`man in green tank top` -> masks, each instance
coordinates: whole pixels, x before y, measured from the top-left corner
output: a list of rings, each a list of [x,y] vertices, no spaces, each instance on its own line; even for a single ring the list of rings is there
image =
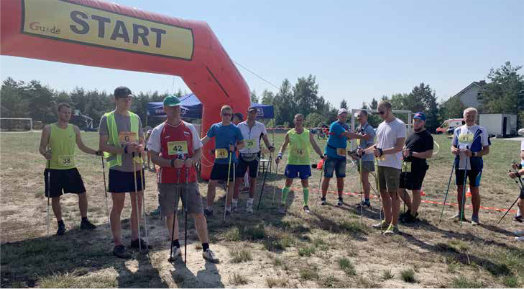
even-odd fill
[[[79,128],[74,125],[69,123],[71,116],[71,108],[68,104],[62,103],[58,105],[58,122],[45,126],[42,131],[39,152],[44,156],[47,161],[46,169],[44,173],[45,187],[45,196],[52,199],[52,208],[58,223],[57,235],[63,235],[66,230],[62,217],[60,201],[60,196],[65,193],[74,193],[79,195],[79,207],[82,219],[80,229],[94,229],[97,227],[88,221],[87,214],[88,202],[83,181],[76,167],[74,156],[76,145],[82,151],[89,154],[101,155],[102,154],[84,145],[81,136]]]
[[[313,136],[308,130],[303,127],[304,116],[301,114],[296,114],[294,120],[295,128],[290,130],[285,136],[285,140],[275,161],[278,164],[282,158],[282,156],[288,145],[290,149],[288,155],[288,162],[285,169],[285,173],[286,179],[284,188],[282,190],[281,206],[279,210],[280,213],[285,214],[286,212],[286,200],[294,178],[300,177],[303,189],[303,210],[307,213],[309,213],[308,201],[309,197],[308,179],[311,175],[310,152],[311,145],[320,158],[325,158],[322,151],[315,141]]]

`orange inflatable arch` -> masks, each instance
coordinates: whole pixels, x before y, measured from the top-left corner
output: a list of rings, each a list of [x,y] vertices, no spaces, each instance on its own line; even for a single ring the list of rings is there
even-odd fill
[[[231,105],[235,111],[246,111],[250,103],[248,86],[207,23],[200,21],[186,20],[150,13],[116,4],[92,0],[2,0],[0,5],[1,15],[1,54],[6,55],[109,68],[180,76],[193,93],[197,94],[203,105],[202,134],[206,132],[212,123],[220,121],[219,108],[225,104]],[[203,150],[202,177],[208,180],[214,156],[210,152],[214,143],[210,142]],[[120,85],[133,86],[124,79]]]

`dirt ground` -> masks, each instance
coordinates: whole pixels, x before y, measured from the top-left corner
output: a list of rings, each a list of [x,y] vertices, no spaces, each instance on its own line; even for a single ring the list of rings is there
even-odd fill
[[[483,209],[480,214],[481,226],[455,223],[447,219],[457,210],[452,206],[446,206],[442,223],[439,219],[451,167],[448,139],[442,135],[435,138],[441,149],[431,162],[424,185],[424,202],[420,208],[420,223],[400,226],[401,235],[387,237],[371,227],[379,218],[379,199],[372,197],[372,207],[361,212],[354,205],[360,201],[358,175],[348,164],[344,206],[336,207],[335,183],[331,182],[327,206],[320,206],[318,199],[319,172],[315,171],[310,181],[310,215],[302,211],[302,191],[296,181],[288,199],[289,209],[286,215],[278,214],[276,205],[280,197],[280,189],[284,181],[281,166],[278,175],[268,174],[260,208],[252,215],[243,211],[248,194],[241,193],[240,210],[224,222],[222,218],[224,191],[218,188],[214,216],[208,220],[212,249],[221,260],[218,265],[203,261],[199,242],[191,219],[187,249],[187,264],[181,261],[172,264],[167,261],[169,251],[167,230],[159,217],[147,216],[148,239],[153,248],[148,255],[135,253],[131,260],[116,259],[111,255],[112,241],[108,224],[100,159],[79,152],[76,163],[87,187],[90,220],[99,227],[94,231],[86,232],[79,229],[78,196],[65,194],[62,199],[63,216],[68,232],[62,237],[54,236],[56,221],[51,214],[51,237],[46,236],[46,199],[43,193],[43,159],[38,153],[39,133],[0,133],[1,202],[0,213],[1,237],[1,287],[339,287],[522,287],[524,283],[524,244],[515,242],[512,231],[524,227],[512,221],[512,212],[497,226],[498,220],[518,195],[517,185],[506,177],[509,162],[518,158],[520,143],[494,140],[491,153],[485,159],[486,164],[481,190]],[[146,211],[150,214],[158,205],[154,173],[146,171]],[[129,243],[129,200],[122,215],[124,242]],[[84,133],[85,143],[96,148],[97,133]],[[455,185],[451,185],[448,202],[456,203]],[[207,183],[200,182],[200,192],[204,197],[207,191]],[[277,135],[275,142],[279,147],[282,137]],[[465,217],[470,218],[471,212],[469,208]],[[257,197],[261,189],[259,181]],[[179,227],[184,228],[182,218]]]

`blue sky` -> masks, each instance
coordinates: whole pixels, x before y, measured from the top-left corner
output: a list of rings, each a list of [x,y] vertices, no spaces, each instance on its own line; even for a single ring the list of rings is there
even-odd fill
[[[440,99],[447,99],[472,82],[486,78],[490,68],[500,66],[509,60],[514,65],[524,65],[524,1],[292,1],[150,1],[114,0],[119,4],[175,17],[207,21],[232,59],[253,71],[278,87],[285,77],[295,84],[297,78],[311,74],[316,76],[321,95],[337,107],[343,98],[354,108],[375,97],[408,91],[421,82],[428,83]],[[17,80],[39,80],[55,89],[68,90],[78,87],[111,91],[118,85],[127,85],[134,91],[149,91],[170,92],[188,89],[179,77],[105,69],[12,57],[0,56],[1,64],[0,76],[2,80],[9,76]],[[276,92],[276,88],[239,67],[250,88],[260,94],[265,89]]]

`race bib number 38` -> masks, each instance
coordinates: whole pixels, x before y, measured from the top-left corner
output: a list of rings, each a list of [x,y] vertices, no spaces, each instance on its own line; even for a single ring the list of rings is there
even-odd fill
[[[187,141],[171,141],[167,143],[168,155],[174,155],[183,154],[187,154],[188,152]]]
[[[73,166],[74,164],[74,156],[70,155],[61,155],[59,156],[58,157],[58,162],[60,166],[65,167]]]

